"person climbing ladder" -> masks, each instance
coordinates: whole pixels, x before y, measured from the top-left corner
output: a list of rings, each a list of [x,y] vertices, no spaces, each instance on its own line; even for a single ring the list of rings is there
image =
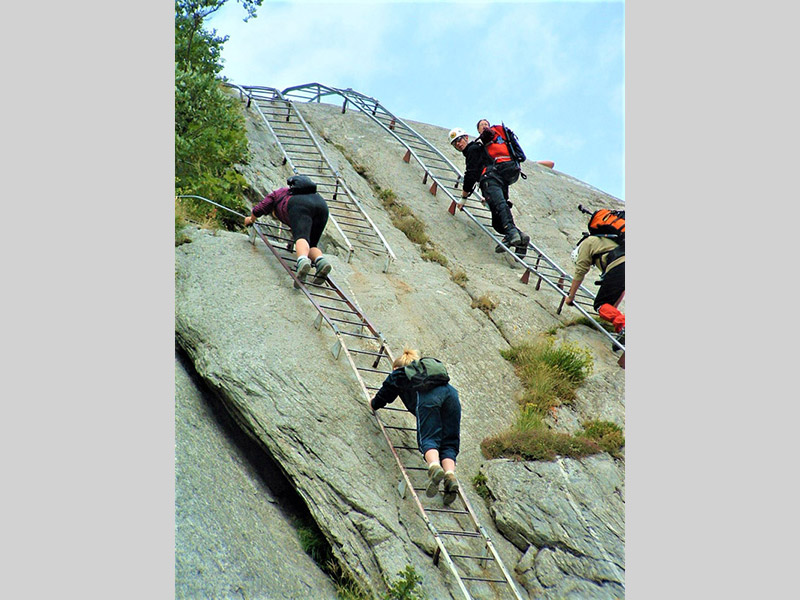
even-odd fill
[[[418,447],[428,467],[428,483],[425,496],[434,497],[438,494],[440,482],[444,481],[443,492],[443,503],[448,506],[456,499],[459,487],[455,473],[456,461],[460,446],[460,429],[461,407],[457,390],[449,384],[449,377],[443,364],[436,359],[429,357],[420,358],[419,351],[405,347],[403,354],[393,362],[393,370],[386,378],[381,387],[369,403],[373,412],[391,403],[399,396],[408,411],[416,417]]]
[[[331,263],[317,246],[328,220],[329,212],[327,204],[320,194],[316,192],[316,185],[308,176],[296,175],[287,179],[288,187],[279,188],[270,193],[252,209],[252,214],[244,218],[244,224],[249,227],[259,216],[269,215],[290,227],[297,257],[296,276],[300,282],[304,282],[313,264],[315,270],[315,277],[312,283],[319,285],[323,283],[331,270]],[[295,288],[300,287],[295,281]]]
[[[625,334],[625,315],[617,308],[625,293],[625,249],[624,234],[625,230],[624,211],[612,211],[604,209],[592,213],[579,206],[579,210],[593,215],[588,225],[589,233],[585,234],[571,254],[576,265],[575,274],[565,301],[566,305],[572,305],[576,294],[586,275],[593,265],[601,271],[601,277],[598,283],[600,287],[593,303],[594,308],[602,319],[612,323],[618,335],[617,340],[624,346]],[[611,345],[614,351],[618,350],[617,345]]]
[[[470,141],[467,133],[458,127],[449,132],[450,143],[465,156],[465,168],[462,192],[462,204],[478,184],[492,215],[492,226],[498,233],[503,234],[502,244],[509,248],[527,249],[530,237],[516,227],[509,202],[509,187],[519,179],[520,173],[519,164],[512,160],[505,141],[497,137],[493,129],[486,127],[477,140]],[[504,252],[503,246],[498,245],[495,252]]]

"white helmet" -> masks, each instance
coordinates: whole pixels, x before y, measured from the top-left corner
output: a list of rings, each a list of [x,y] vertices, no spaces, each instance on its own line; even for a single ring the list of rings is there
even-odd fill
[[[572,261],[577,264],[578,256],[579,251],[580,247],[578,244],[572,251],[570,256],[571,256]]]
[[[463,129],[459,128],[453,128],[449,133],[449,140],[452,145],[457,139],[463,136],[467,136],[468,135]]]

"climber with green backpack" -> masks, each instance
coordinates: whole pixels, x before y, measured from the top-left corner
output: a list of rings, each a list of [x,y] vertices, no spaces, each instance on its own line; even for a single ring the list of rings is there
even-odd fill
[[[408,411],[416,417],[418,447],[428,467],[428,484],[425,496],[434,497],[438,494],[440,482],[444,481],[443,492],[443,503],[449,506],[457,497],[459,486],[455,473],[456,460],[460,447],[460,429],[461,407],[457,390],[449,384],[449,376],[443,362],[431,357],[421,357],[417,350],[405,348],[403,354],[393,361],[393,371],[387,376],[378,392],[370,401],[370,407],[374,411],[384,407],[399,396]]]
[[[585,233],[571,254],[576,266],[575,273],[565,303],[572,306],[576,294],[586,275],[593,265],[601,271],[601,278],[595,283],[600,286],[593,305],[599,316],[603,319],[613,324],[619,342],[624,345],[625,335],[625,315],[617,308],[625,293],[625,211],[602,209],[592,212],[579,205],[579,210],[591,216]],[[611,346],[614,351],[618,350],[615,344]]]

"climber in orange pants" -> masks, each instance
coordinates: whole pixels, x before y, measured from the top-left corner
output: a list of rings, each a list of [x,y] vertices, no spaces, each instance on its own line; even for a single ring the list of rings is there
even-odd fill
[[[601,318],[611,323],[619,335],[618,340],[624,345],[625,321],[625,315],[617,308],[625,293],[625,266],[624,243],[620,245],[615,241],[606,237],[591,235],[584,239],[577,248],[577,253],[573,253],[576,266],[575,273],[569,292],[565,301],[567,305],[572,305],[579,287],[592,265],[596,266],[601,272],[600,286],[594,302],[594,307]]]

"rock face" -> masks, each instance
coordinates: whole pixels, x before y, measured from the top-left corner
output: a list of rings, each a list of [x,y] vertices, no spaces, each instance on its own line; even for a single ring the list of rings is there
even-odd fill
[[[361,114],[325,104],[299,105],[318,139],[398,257],[385,274],[383,258],[356,254],[349,264],[340,254],[335,232],[327,231],[322,242],[333,263],[332,277],[379,328],[395,353],[408,344],[445,361],[462,403],[462,446],[457,473],[479,518],[511,572],[532,598],[619,598],[624,596],[624,461],[606,455],[547,463],[486,461],[478,449],[482,439],[505,430],[515,421],[522,387],[499,350],[553,328],[557,339],[575,341],[591,349],[596,367],[572,406],[560,408],[550,426],[572,433],[587,419],[610,420],[624,427],[624,374],[604,338],[587,326],[563,326],[579,314],[567,308],[558,316],[558,294],[519,282],[520,272],[492,251],[494,244],[463,215],[449,216],[446,197],[430,195],[420,168],[402,161],[405,149]],[[342,569],[378,598],[406,565],[414,566],[430,599],[461,598],[446,567],[432,565],[433,539],[411,501],[401,499],[395,489],[400,475],[350,367],[332,355],[333,333],[312,326],[317,313],[259,239],[252,245],[246,234],[187,229],[191,242],[176,248],[176,340],[205,384],[215,393],[235,421],[279,467],[327,539]],[[218,487],[192,487],[192,464],[216,460],[217,446],[195,438],[192,428],[175,425],[178,459],[176,473],[176,541],[176,568],[184,585],[181,597],[227,597],[235,579],[258,581],[266,572],[278,582],[273,589],[255,583],[246,597],[329,597],[333,586],[309,561],[290,534],[277,536],[278,556],[268,535],[247,536],[251,557],[262,557],[258,568],[244,554],[228,559],[237,564],[193,574],[194,563],[213,564],[212,521],[198,515],[235,502],[235,475],[223,468],[214,471]],[[586,224],[576,205],[615,207],[618,201],[564,174],[526,162],[527,178],[511,187],[516,223],[563,268],[570,269],[569,253]],[[377,196],[377,187],[389,189],[425,223],[428,234],[453,269],[462,268],[469,278],[463,288],[452,281],[447,267],[421,259],[419,248],[395,228]],[[281,186],[290,172],[257,114],[248,112],[248,134],[255,153],[242,171],[259,193]],[[459,166],[464,161],[446,142],[446,128],[408,122]],[[473,491],[470,481],[480,470],[494,499],[487,502]],[[499,304],[489,315],[471,306],[474,300],[486,294]],[[292,590],[319,585],[313,595],[295,595]],[[248,498],[257,504],[271,505],[268,494]],[[300,571],[285,579],[286,565],[300,565]],[[182,409],[187,420],[198,405]],[[207,505],[198,501],[194,491],[207,496]],[[235,527],[219,535],[237,536]]]
[[[230,422],[194,379],[182,361],[176,357],[175,373],[176,393],[176,445],[175,468],[176,476],[175,599],[244,597],[251,598],[336,598],[335,589],[330,580],[301,548],[291,520],[280,503],[280,497],[264,481],[265,471],[253,472],[252,463],[263,463],[259,456],[253,456],[255,443],[243,444]]]

